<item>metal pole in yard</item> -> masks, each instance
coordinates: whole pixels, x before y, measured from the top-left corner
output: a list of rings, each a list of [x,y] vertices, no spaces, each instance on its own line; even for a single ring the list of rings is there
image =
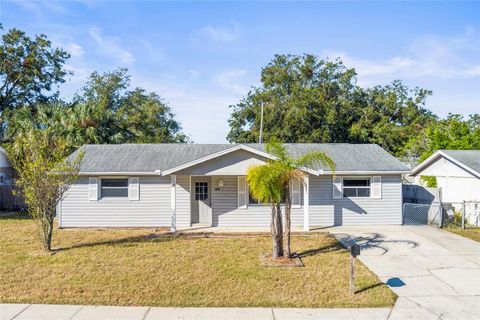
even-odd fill
[[[262,101],[261,105],[261,109],[260,122],[260,126],[259,143],[262,144],[263,142],[263,118],[264,108],[264,104]]]
[[[461,225],[461,229],[464,230],[465,228],[465,212],[466,208],[465,201],[463,201],[462,208],[462,214]]]
[[[353,254],[350,254],[350,294],[353,295],[355,294],[355,258]]]

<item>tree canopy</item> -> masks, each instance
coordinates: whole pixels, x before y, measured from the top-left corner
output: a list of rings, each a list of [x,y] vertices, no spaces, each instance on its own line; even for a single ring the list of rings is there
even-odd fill
[[[41,34],[31,38],[24,32],[14,28],[9,30],[1,36],[0,48],[0,115],[5,110],[10,109],[14,109],[24,105],[28,105],[40,102],[44,103],[53,97],[57,96],[58,90],[55,90],[54,85],[65,82],[65,77],[68,73],[64,67],[65,61],[71,56],[66,52],[59,48],[52,48],[51,42],[47,39],[46,35]],[[4,29],[0,24],[0,30]]]
[[[276,55],[272,61],[261,70],[261,85],[251,90],[238,104],[230,106],[233,111],[229,120],[230,128],[227,138],[230,142],[258,142],[260,125],[260,108],[264,104],[264,134],[265,140],[275,139],[284,142],[297,143],[304,142],[327,143],[343,142],[360,143],[377,143],[394,154],[401,155],[405,152],[404,147],[410,138],[419,134],[422,129],[437,118],[425,107],[426,99],[432,92],[421,88],[410,89],[399,80],[387,85],[364,89],[356,84],[356,70],[346,67],[340,59],[333,60],[321,59],[311,54],[299,55]]]
[[[431,123],[421,134],[411,138],[407,143],[406,148],[409,152],[410,157],[423,161],[436,151],[441,149],[476,150],[480,150],[480,114],[475,114],[471,115],[464,121],[464,117],[458,114],[450,114],[447,118]]]
[[[52,103],[33,106],[27,106],[20,108],[14,112],[8,112],[8,124],[6,134],[6,138],[13,139],[21,133],[33,129],[48,128],[59,136],[65,138],[69,145],[73,148],[90,143],[128,143],[171,142],[186,142],[187,138],[181,131],[180,125],[175,119],[168,105],[156,93],[148,93],[140,88],[129,91],[129,77],[125,68],[102,74],[93,73],[85,86],[76,96],[71,104],[60,101]]]
[[[58,90],[54,90],[54,85],[65,82],[65,77],[68,73],[63,66],[69,54],[59,48],[54,48],[45,35],[41,35],[31,38],[22,31],[10,28],[3,36],[0,45],[0,108],[2,140],[12,142],[17,135],[32,129],[48,129],[66,140],[72,149],[87,143],[148,143],[189,142],[188,137],[182,133],[181,127],[168,105],[158,94],[150,92],[138,87],[132,89],[127,69],[122,68],[104,73],[93,72],[82,88],[69,103],[60,99]]]

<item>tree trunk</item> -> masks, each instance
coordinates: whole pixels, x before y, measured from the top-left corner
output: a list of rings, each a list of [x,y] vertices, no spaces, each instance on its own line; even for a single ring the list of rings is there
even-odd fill
[[[272,240],[273,244],[272,259],[277,259],[283,255],[282,231],[281,213],[277,204],[271,204],[271,230]]]
[[[53,228],[53,224],[54,220],[53,217],[43,216],[41,220],[40,226],[41,230],[39,230],[42,243],[43,246],[46,251],[51,251],[51,247]]]
[[[285,256],[286,258],[290,258],[291,254],[291,203],[290,192],[288,184],[287,184],[286,188],[285,205],[285,227],[283,237],[284,242]]]
[[[283,234],[283,226],[282,219],[281,204],[277,202],[276,207],[276,215],[277,235],[279,246],[279,255],[281,258],[284,254]]]

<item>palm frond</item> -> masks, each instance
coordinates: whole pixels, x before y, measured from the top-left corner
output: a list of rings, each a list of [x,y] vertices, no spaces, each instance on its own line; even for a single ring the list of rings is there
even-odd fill
[[[284,162],[288,160],[289,160],[290,157],[287,150],[283,144],[275,140],[272,140],[266,144],[266,151],[276,157],[280,160]]]
[[[299,157],[295,162],[296,166],[298,167],[309,168],[313,168],[317,166],[322,166],[322,165],[326,166],[332,170],[334,173],[335,169],[335,164],[333,160],[326,154],[322,152],[318,151],[311,151]]]
[[[253,166],[248,169],[246,178],[248,183],[251,195],[257,200],[263,203],[270,203],[279,202],[282,197],[283,188],[281,184],[280,173],[274,165],[268,163],[261,165]]]

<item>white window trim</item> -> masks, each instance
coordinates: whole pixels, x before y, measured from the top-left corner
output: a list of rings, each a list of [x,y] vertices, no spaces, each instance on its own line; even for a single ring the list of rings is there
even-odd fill
[[[366,198],[373,198],[372,194],[373,188],[372,183],[373,185],[373,177],[371,176],[343,176],[341,177],[342,183],[342,191],[341,189],[342,194],[342,198],[351,198],[355,199]],[[345,178],[347,180],[356,180],[369,179],[370,181],[370,186],[366,187],[345,187],[348,189],[356,189],[360,188],[365,189],[370,189],[370,195],[367,197],[349,196],[345,196],[344,192],[345,186],[344,187],[344,182]]]

